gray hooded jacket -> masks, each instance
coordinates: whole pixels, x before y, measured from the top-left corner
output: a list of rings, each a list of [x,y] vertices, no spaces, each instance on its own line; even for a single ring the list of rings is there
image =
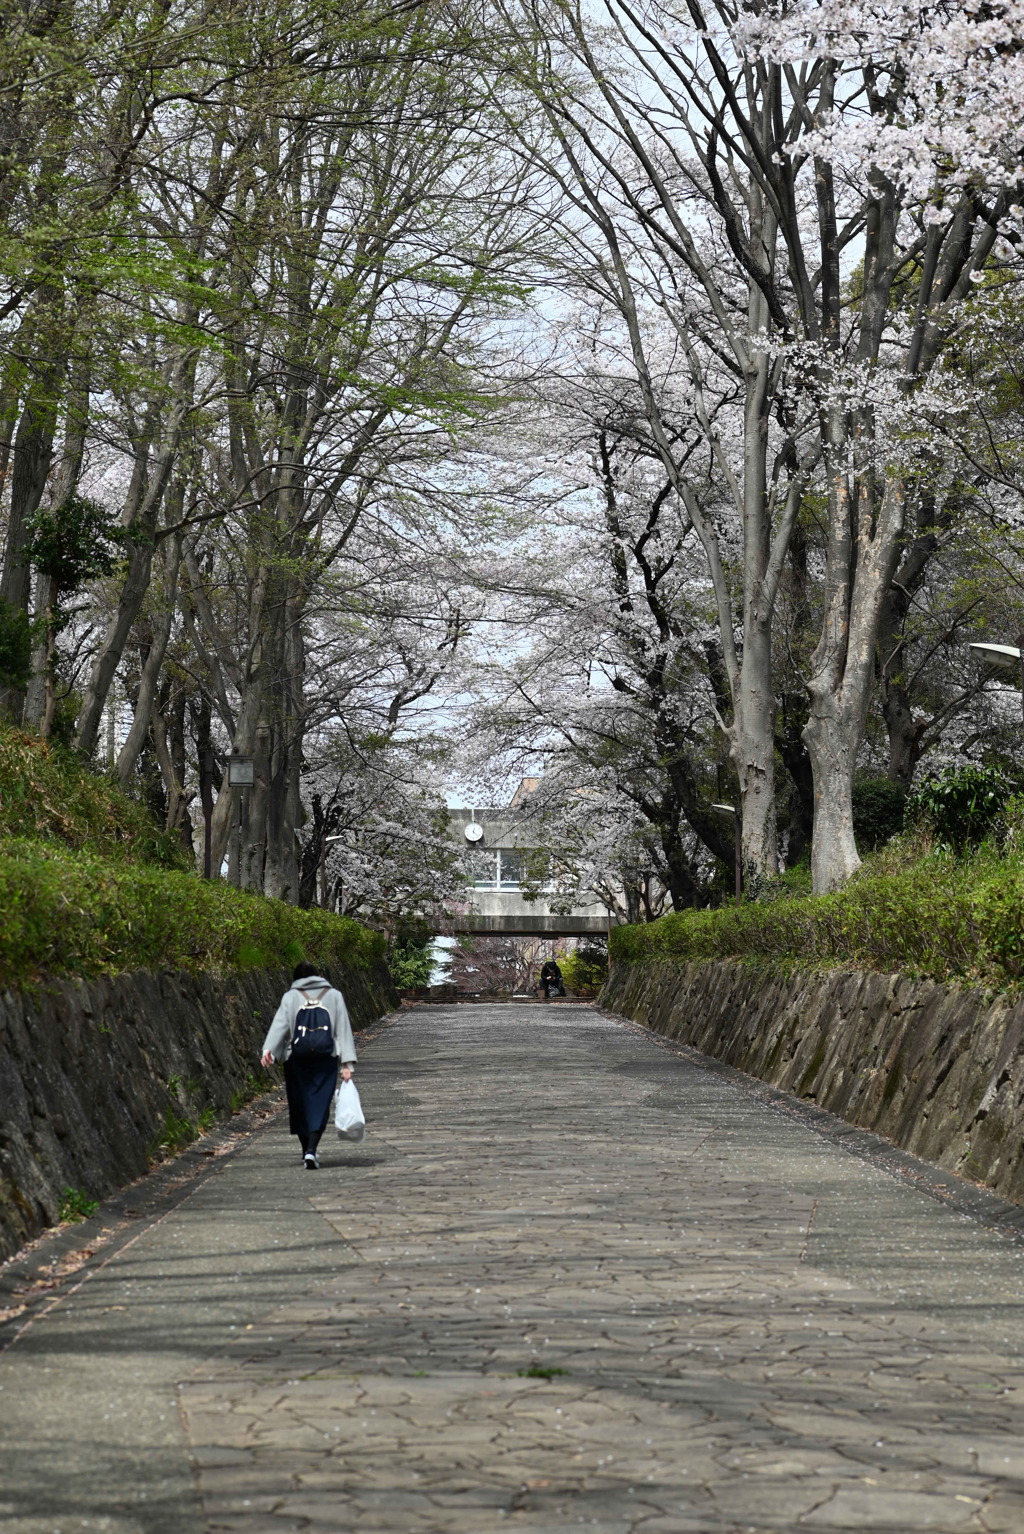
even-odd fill
[[[345,1001],[341,993],[322,977],[308,977],[294,983],[283,997],[263,1043],[261,1053],[271,1052],[276,1060],[285,1060],[290,1056],[296,1015],[303,1007],[317,1005],[324,1007],[330,1015],[334,1040],[334,1055],[347,1065],[352,1065],[357,1059],[351,1025]]]

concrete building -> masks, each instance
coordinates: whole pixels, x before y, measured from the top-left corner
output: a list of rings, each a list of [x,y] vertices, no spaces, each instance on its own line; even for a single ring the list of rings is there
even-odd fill
[[[535,849],[530,821],[518,813],[541,779],[524,779],[507,810],[449,808],[450,834],[464,851],[468,876],[463,910],[456,916],[455,932],[515,936],[579,936],[608,934],[609,918],[605,906],[596,899],[583,903],[565,915],[553,911],[542,889],[537,900],[528,900],[521,889],[525,873],[537,877]]]

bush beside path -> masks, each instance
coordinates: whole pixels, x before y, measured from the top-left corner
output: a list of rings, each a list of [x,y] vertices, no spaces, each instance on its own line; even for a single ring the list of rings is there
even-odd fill
[[[611,959],[634,963],[650,959],[687,961],[733,959],[790,969],[848,968],[972,983],[993,989],[1017,990],[1024,981],[1024,849],[1016,838],[1000,848],[991,842],[968,854],[937,846],[924,852],[910,837],[877,855],[838,892],[821,896],[787,893],[784,881],[766,897],[708,910],[672,913],[646,925],[614,928],[611,935]]]

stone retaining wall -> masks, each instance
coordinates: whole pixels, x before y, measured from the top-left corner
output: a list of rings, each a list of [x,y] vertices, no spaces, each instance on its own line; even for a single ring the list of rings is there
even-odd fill
[[[252,971],[232,978],[137,972],[88,983],[56,982],[34,991],[0,993],[0,1260],[57,1220],[62,1191],[70,1187],[98,1199],[142,1175],[176,1121],[197,1121],[204,1109],[222,1117],[252,1093],[259,1071],[257,1050],[290,975],[283,971]],[[328,976],[345,992],[355,1029],[362,1028],[398,1003],[387,971],[383,966]]]
[[[785,976],[737,962],[652,962],[615,964],[600,998],[601,1005],[824,1108],[853,1124],[875,1131],[910,1152],[1019,1202],[1024,1201],[1024,1002],[993,999],[983,993],[900,976],[844,971]]]

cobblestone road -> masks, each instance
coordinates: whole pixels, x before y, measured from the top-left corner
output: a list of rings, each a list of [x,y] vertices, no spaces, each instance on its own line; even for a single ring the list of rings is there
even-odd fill
[[[538,1534],[584,1527],[607,1534],[766,1534],[801,1529],[1024,1531],[1024,1310],[1021,1247],[851,1155],[745,1090],[586,1007],[424,1007],[404,1016],[368,1049],[359,1077],[372,1128],[363,1148],[329,1147],[319,1175],[304,1173],[280,1122],[82,1291],[27,1332],[0,1368],[2,1412],[23,1481],[45,1464],[48,1411],[69,1368],[101,1356],[81,1411],[56,1415],[71,1467],[89,1443],[98,1463],[73,1492],[55,1471],[1,1505],[13,1534],[100,1528],[118,1534],[235,1530],[239,1534],[486,1534],[506,1526]],[[133,1363],[141,1395],[115,1412]],[[178,1473],[191,1457],[196,1490]]]

